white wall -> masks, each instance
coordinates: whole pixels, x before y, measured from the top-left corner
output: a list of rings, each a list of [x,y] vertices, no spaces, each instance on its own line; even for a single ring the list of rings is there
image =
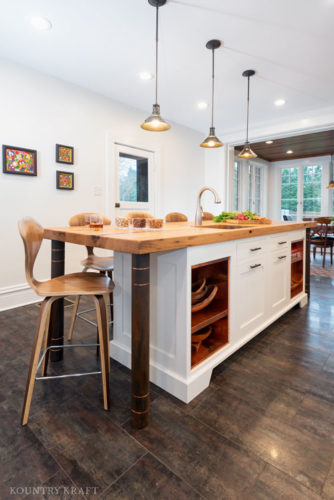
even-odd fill
[[[204,183],[204,153],[199,144],[203,138],[198,132],[172,123],[171,131],[155,134],[140,130],[140,124],[146,117],[144,113],[78,87],[7,61],[1,60],[0,65],[0,130],[1,144],[31,148],[38,150],[38,178],[0,173],[0,199],[2,227],[2,238],[0,248],[0,310],[30,302],[34,297],[27,288],[24,272],[24,259],[23,246],[17,230],[17,222],[21,217],[29,215],[35,218],[44,226],[66,226],[71,215],[84,211],[94,211],[103,212],[105,207],[105,146],[107,130],[128,144],[133,140],[137,146],[148,144],[160,151],[159,171],[160,175],[159,210],[164,214],[170,211],[181,211],[193,218],[197,193]],[[75,166],[66,170],[75,171],[75,190],[67,192],[56,189],[56,170],[67,169],[55,162],[55,143],[71,145],[75,147]],[[36,265],[36,278],[47,279],[50,275],[50,242],[44,241]],[[85,254],[85,249],[74,245],[66,245],[66,272],[80,271],[79,261]],[[95,187],[101,187],[101,196],[96,195]]]

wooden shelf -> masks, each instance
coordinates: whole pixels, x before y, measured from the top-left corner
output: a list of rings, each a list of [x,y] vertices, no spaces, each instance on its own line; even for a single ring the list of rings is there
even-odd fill
[[[304,257],[303,248],[303,242],[302,240],[296,241],[292,243],[291,254],[291,274],[290,295],[292,299],[297,295],[303,291],[303,261]],[[298,256],[296,260],[293,260],[296,253]]]
[[[192,334],[213,323],[214,322],[227,316],[228,310],[226,307],[226,303],[221,300],[214,300],[209,306],[202,310],[197,312],[192,313],[192,323],[191,332]]]
[[[210,339],[210,336],[205,342],[201,344],[198,351],[192,354],[192,358],[191,367],[192,369],[199,365],[213,354],[228,345],[228,342],[222,344],[221,340]]]

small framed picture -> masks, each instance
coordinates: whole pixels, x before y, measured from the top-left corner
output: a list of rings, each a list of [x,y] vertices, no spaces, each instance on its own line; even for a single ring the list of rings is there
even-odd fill
[[[57,189],[68,190],[74,190],[74,173],[70,172],[58,171],[56,171],[57,180],[57,184],[56,185]]]
[[[56,162],[59,163],[67,164],[72,165],[74,164],[74,148],[70,146],[60,145],[61,144],[56,144]]]
[[[3,159],[3,172],[9,174],[23,175],[32,176],[37,176],[37,151],[25,148],[2,145]]]

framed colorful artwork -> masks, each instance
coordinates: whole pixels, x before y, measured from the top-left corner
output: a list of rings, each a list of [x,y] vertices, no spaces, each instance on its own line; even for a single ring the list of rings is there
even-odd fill
[[[2,146],[3,156],[3,172],[10,174],[33,176],[37,176],[37,151],[25,148],[16,147],[5,145]]]
[[[72,165],[74,164],[74,148],[70,146],[60,145],[61,144],[56,144],[56,162],[59,163],[67,164]]]
[[[57,189],[69,190],[73,190],[74,188],[74,175],[72,172],[56,171],[57,179]]]

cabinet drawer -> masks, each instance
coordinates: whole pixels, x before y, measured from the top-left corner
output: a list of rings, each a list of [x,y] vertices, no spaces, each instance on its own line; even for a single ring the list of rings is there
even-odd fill
[[[266,247],[267,241],[263,239],[261,240],[256,240],[250,239],[249,241],[242,243],[238,243],[237,248],[237,256],[239,262],[264,254]]]
[[[262,272],[265,264],[265,255],[259,255],[257,258],[255,255],[255,257],[248,261],[240,264],[238,267],[239,273],[241,275],[246,273],[250,273],[251,274],[261,270]]]
[[[280,262],[288,262],[290,252],[288,247],[286,247],[271,253],[270,257],[270,261],[271,263]]]
[[[277,236],[271,238],[270,245],[271,250],[273,251],[281,249],[284,250],[288,248],[290,242],[288,238],[285,233],[282,233],[282,235],[277,237]]]

